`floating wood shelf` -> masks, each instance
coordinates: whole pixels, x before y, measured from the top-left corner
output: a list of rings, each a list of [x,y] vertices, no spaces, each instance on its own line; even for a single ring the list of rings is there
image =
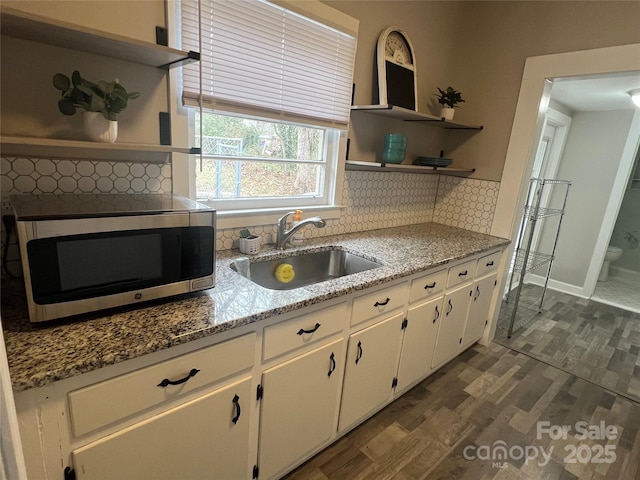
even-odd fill
[[[82,141],[27,137],[1,136],[0,141],[0,155],[7,156],[22,156],[40,158],[89,159],[116,161],[146,162],[165,163],[169,161],[169,153],[200,154],[200,148],[177,147],[168,145],[137,144],[125,143],[105,143]]]
[[[395,164],[347,160],[345,166],[346,170],[359,171],[397,172],[407,173],[430,174],[439,174],[463,176],[473,173],[476,169],[466,169],[451,167],[435,167],[412,165]]]
[[[21,11],[3,6],[0,10],[1,34],[9,36],[29,40],[75,50],[79,50],[146,65],[162,68],[169,68],[187,63],[198,61],[201,55],[197,52],[184,51],[98,30]]]
[[[431,126],[452,130],[473,130],[480,131],[484,126],[463,124],[458,122],[449,121],[439,117],[414,111],[404,108],[391,105],[357,105],[351,107],[352,112],[363,112],[409,122],[419,122],[427,124]]]

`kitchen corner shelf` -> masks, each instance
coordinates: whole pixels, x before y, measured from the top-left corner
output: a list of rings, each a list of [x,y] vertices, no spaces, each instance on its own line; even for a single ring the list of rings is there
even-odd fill
[[[471,130],[480,131],[484,127],[480,125],[470,125],[452,121],[449,121],[439,117],[423,113],[392,105],[356,105],[351,107],[351,112],[360,112],[373,114],[389,118],[410,122],[417,122],[449,130]]]
[[[179,147],[168,145],[136,144],[128,143],[105,143],[82,141],[27,137],[3,136],[0,139],[0,154],[4,156],[24,156],[42,158],[93,159],[112,161],[122,161],[160,163],[167,163],[169,153],[200,154],[200,148]]]
[[[468,175],[476,171],[473,169],[466,169],[451,167],[435,167],[412,165],[395,164],[347,160],[345,164],[345,169],[353,171],[365,171],[388,172],[414,173],[425,174],[440,174],[462,176]]]
[[[90,28],[29,13],[3,6],[0,11],[1,34],[9,36],[29,40],[70,49],[78,50],[165,69],[184,64],[199,61],[201,55],[197,52],[184,51]]]

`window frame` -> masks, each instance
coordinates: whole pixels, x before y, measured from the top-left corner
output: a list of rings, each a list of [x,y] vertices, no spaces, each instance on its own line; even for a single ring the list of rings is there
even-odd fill
[[[339,219],[342,211],[344,171],[347,147],[347,129],[329,128],[323,125],[315,125],[310,120],[307,125],[326,129],[325,187],[324,196],[313,202],[302,202],[303,197],[288,197],[279,199],[266,205],[263,199],[258,199],[259,207],[237,199],[231,200],[232,205],[223,205],[218,201],[206,202],[218,209],[218,228],[232,228],[269,223],[275,223],[282,214],[302,207],[311,214],[321,215],[327,219]],[[173,144],[195,145],[195,110],[182,104],[182,91],[181,68],[176,68],[169,71],[170,91],[170,107]],[[172,164],[173,193],[196,199],[195,173],[200,159],[198,155],[191,155],[174,153]],[[272,0],[276,4],[282,5],[304,14],[311,12],[310,18],[321,19],[328,9],[335,11],[340,16],[346,16],[340,12],[316,1],[295,2]],[[170,44],[180,49],[181,42],[179,23],[180,15],[178,2],[174,0],[167,0],[167,12],[174,28],[170,29]],[[357,39],[358,20],[349,17]],[[323,17],[328,25],[339,25],[342,20],[334,22],[329,17]],[[216,113],[232,114],[232,110]],[[260,118],[260,112],[256,112],[256,116]]]
[[[214,207],[218,212],[247,210],[252,211],[271,209],[286,209],[308,207],[336,206],[337,176],[339,165],[339,153],[341,149],[340,142],[346,142],[345,136],[340,130],[309,124],[303,125],[290,122],[283,122],[284,124],[291,125],[307,126],[324,130],[323,161],[316,162],[324,166],[323,185],[323,196],[258,197],[215,199],[205,200],[197,198],[196,183],[197,172],[202,155],[193,155],[189,170],[190,182],[193,186],[191,197],[204,204]],[[197,135],[195,124],[196,109],[188,108],[189,124],[189,135],[193,144]],[[274,122],[274,120],[257,116],[251,117],[237,114],[237,118],[247,118]],[[206,113],[227,115],[228,112],[201,109],[201,115]],[[225,157],[231,160],[236,160],[236,157]],[[285,160],[291,163],[298,163],[294,160]],[[237,157],[238,162],[244,157]],[[299,163],[308,163],[307,161],[300,161]],[[274,159],[275,163],[280,159]]]

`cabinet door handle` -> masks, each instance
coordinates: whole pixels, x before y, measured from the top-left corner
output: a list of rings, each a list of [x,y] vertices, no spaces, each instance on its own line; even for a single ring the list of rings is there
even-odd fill
[[[475,301],[479,298],[480,294],[479,286],[476,286],[476,296],[474,297],[474,301]]]
[[[460,278],[461,277],[466,276],[468,274],[468,270],[463,271],[465,272],[461,272],[458,274]]]
[[[313,329],[307,330],[301,328],[297,333],[298,335],[309,334],[313,333],[319,329],[321,325],[322,324],[316,323]]]
[[[452,312],[453,308],[453,306],[451,301],[449,298],[448,303],[448,307],[449,307],[446,313],[446,317],[447,316]]]
[[[494,265],[494,261],[489,261],[491,262],[486,263],[486,267],[489,267]]]
[[[363,353],[363,351],[361,341],[359,341],[357,345],[357,353],[355,361],[356,366],[357,365],[362,357]]]
[[[189,374],[183,378],[175,381],[170,381],[170,380],[166,378],[161,381],[157,386],[162,387],[166,387],[169,385],[178,385],[186,382],[191,378],[195,376],[200,370],[194,368],[190,370]]]
[[[236,393],[233,398],[232,401],[235,407],[236,412],[236,416],[232,418],[232,423],[237,424],[241,414],[241,410],[239,402],[239,397]]]
[[[328,377],[330,377],[335,370],[336,368],[335,356],[333,352],[332,352],[329,358],[330,360],[330,368],[328,372]]]
[[[434,325],[439,318],[440,314],[438,307],[438,305],[435,306],[435,311],[436,315],[434,319],[433,320]]]
[[[430,289],[435,287],[436,286],[436,282],[435,281],[430,284],[425,285],[424,288],[425,289]]]
[[[380,302],[376,301],[374,305],[374,307],[385,306],[389,303],[390,299],[388,296],[384,302]]]

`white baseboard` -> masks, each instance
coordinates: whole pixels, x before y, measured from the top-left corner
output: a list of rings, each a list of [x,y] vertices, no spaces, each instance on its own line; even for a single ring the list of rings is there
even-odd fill
[[[549,279],[548,286],[549,289],[576,296],[587,299],[591,297],[585,292],[584,287],[565,283],[553,279]],[[528,274],[526,278],[527,283],[531,283],[540,286],[544,286],[545,278],[541,276],[532,274]]]

